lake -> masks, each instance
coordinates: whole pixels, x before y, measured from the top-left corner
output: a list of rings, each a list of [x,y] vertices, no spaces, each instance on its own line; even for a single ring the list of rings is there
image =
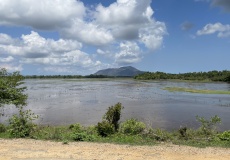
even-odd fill
[[[37,123],[47,125],[63,125],[75,123],[79,123],[86,126],[96,124],[99,122],[109,106],[116,104],[117,102],[121,102],[124,107],[122,114],[121,122],[131,118],[138,119],[155,128],[160,128],[168,130],[178,129],[181,126],[185,126],[193,128],[197,128],[199,124],[196,120],[196,115],[208,118],[217,114],[222,120],[219,130],[230,130],[230,95],[206,94],[200,94],[180,92],[171,92],[162,89],[166,87],[182,87],[199,89],[220,90],[230,90],[230,84],[226,83],[206,83],[184,82],[160,81],[138,81],[131,79],[26,79],[24,85],[27,86],[28,102],[27,108],[39,115],[40,117]],[[5,107],[3,112],[7,115],[17,113],[13,107]],[[1,121],[5,121],[8,117],[1,117]]]

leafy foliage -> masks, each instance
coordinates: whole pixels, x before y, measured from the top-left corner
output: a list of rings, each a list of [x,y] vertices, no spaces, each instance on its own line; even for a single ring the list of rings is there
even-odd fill
[[[27,95],[23,93],[25,91],[26,87],[19,87],[19,86],[24,83],[21,81],[25,78],[18,72],[10,73],[8,73],[6,69],[2,68],[1,70],[0,68],[0,107],[6,104],[12,104],[16,106],[17,107],[26,105]]]
[[[226,141],[230,141],[230,129],[229,131],[225,131],[221,134],[218,135],[218,137],[222,140]]]
[[[107,111],[103,117],[103,121],[98,123],[97,128],[96,126],[98,133],[98,134],[104,137],[108,136],[109,135],[113,134],[118,131],[119,127],[119,123],[118,123],[120,119],[121,115],[121,109],[123,109],[124,108],[121,103],[118,103],[113,106],[109,107]]]
[[[17,115],[13,115],[9,120],[9,131],[11,136],[17,138],[21,138],[31,136],[29,135],[33,132],[36,125],[32,123],[34,122],[31,122],[39,117],[30,111],[32,110],[25,110],[24,112],[22,107],[20,107],[19,110],[19,114]]]
[[[6,131],[7,130],[5,125],[1,123],[0,124],[0,133],[2,133]]]
[[[208,120],[203,117],[196,116],[197,121],[201,123],[201,127],[200,128],[201,132],[205,134],[205,135],[209,135],[213,134],[214,131],[215,133],[216,128],[216,124],[221,123],[221,119],[216,115],[215,116],[210,118],[210,120]]]
[[[120,132],[125,134],[129,134],[134,135],[142,133],[145,130],[146,126],[144,123],[132,118],[133,119],[130,119],[121,124]]]
[[[124,108],[121,103],[116,103],[118,104],[114,104],[116,105],[114,106],[109,107],[103,118],[105,120],[109,123],[113,125],[116,132],[117,130],[118,132],[119,125],[118,121],[120,120],[121,114],[121,109],[123,109]]]
[[[72,134],[72,139],[75,141],[92,141],[96,138],[92,135],[87,134],[87,132],[78,132],[80,133],[77,132]]]
[[[98,122],[97,127],[98,134],[102,136],[102,137],[106,137],[110,135],[115,133],[114,125],[106,121],[101,121],[103,122]]]
[[[83,127],[78,123],[74,124],[72,124],[69,126],[69,130],[70,129],[75,132],[81,132],[83,129]]]

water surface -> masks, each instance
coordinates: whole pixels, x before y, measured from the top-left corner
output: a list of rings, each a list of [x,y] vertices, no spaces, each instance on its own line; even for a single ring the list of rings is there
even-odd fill
[[[137,81],[130,79],[95,80],[85,79],[49,79],[45,80],[37,79],[29,79],[24,82],[27,87],[28,99],[28,108],[40,116],[40,118],[37,123],[48,125],[64,125],[74,123],[80,123],[83,125],[88,125],[97,124],[109,106],[116,104],[117,102],[121,102],[125,108],[122,113],[122,117],[121,121],[131,118],[136,118],[155,128],[161,128],[169,130],[177,129],[181,126],[185,126],[195,128],[199,126],[195,119],[195,115],[203,116],[209,118],[212,116],[217,115],[222,119],[222,123],[219,128],[221,130],[225,130],[230,129],[230,95],[206,94],[202,94],[178,92],[171,92],[162,89],[166,87],[182,87],[199,89],[218,90],[230,90],[230,84],[224,83],[201,83],[181,82],[159,81]],[[5,107],[5,111],[12,114],[16,111]]]

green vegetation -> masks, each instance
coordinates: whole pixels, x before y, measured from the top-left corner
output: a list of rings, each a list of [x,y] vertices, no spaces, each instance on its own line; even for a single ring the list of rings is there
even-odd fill
[[[200,127],[200,131],[205,135],[211,135],[216,133],[216,124],[221,123],[221,120],[216,114],[213,118],[212,116],[210,120],[208,120],[203,117],[196,116],[197,121],[201,123]]]
[[[161,72],[146,72],[142,74],[140,74],[134,77],[135,79],[142,80],[164,80],[168,79],[185,80],[202,81],[215,81],[230,82],[230,71],[224,70],[222,71],[217,71],[201,72],[197,72],[178,74],[173,74]]]
[[[116,106],[112,106],[108,108],[108,110],[103,117],[103,121],[98,123],[96,127],[99,135],[106,137],[117,132],[118,132],[119,127],[119,123],[118,123],[120,119],[121,115],[121,109],[123,109],[123,105],[122,107],[121,103],[118,103],[114,105]]]
[[[24,106],[26,105],[27,95],[23,93],[26,89],[26,87],[21,87],[19,86],[23,84],[22,80],[24,79],[23,76],[22,76],[18,73],[20,72],[8,73],[6,69],[2,68],[4,69],[0,69],[0,107],[4,106],[2,105],[7,105],[11,104],[16,106],[17,107]]]
[[[146,125],[144,123],[132,118],[128,120],[123,123],[122,124],[120,128],[120,132],[124,134],[133,135],[137,135],[143,133],[143,132],[146,128]]]
[[[18,138],[27,137],[31,135],[31,134],[34,130],[36,126],[32,121],[38,118],[31,110],[23,110],[23,107],[21,107],[18,109],[19,113],[18,115],[13,115],[9,120],[9,130],[8,130],[12,138],[13,137]]]
[[[200,147],[213,146],[226,147],[230,147],[230,131],[218,132],[216,129],[216,125],[220,123],[221,119],[217,116],[212,117],[209,119],[197,116],[196,119],[200,124],[200,128],[196,129],[186,128],[188,127],[182,127],[172,132],[168,132],[161,129],[155,129],[151,127],[147,127],[147,125],[135,119],[129,119],[124,122],[120,123],[121,112],[123,108],[122,104],[118,103],[113,106],[109,107],[107,111],[103,117],[101,122],[94,126],[85,127],[77,123],[69,126],[37,126],[32,121],[38,118],[32,111],[23,109],[25,108],[27,96],[22,92],[27,88],[23,87],[19,87],[23,78],[18,72],[11,74],[7,73],[5,69],[1,69],[0,76],[0,85],[1,107],[7,104],[12,104],[16,106],[19,113],[9,118],[9,125],[0,124],[0,138],[30,138],[44,140],[62,141],[64,145],[75,141],[81,141],[104,142],[127,144],[144,145],[150,145],[157,144],[160,142],[167,142],[176,144],[189,145]]]
[[[5,105],[15,105],[15,106],[18,110],[18,114],[13,115],[9,120],[9,125],[6,130],[8,131],[10,136],[13,137],[19,138],[20,137],[25,137],[30,136],[31,133],[35,126],[32,122],[34,119],[39,118],[30,111],[32,110],[24,110],[24,106],[28,103],[26,103],[27,99],[27,95],[23,93],[26,89],[26,87],[19,86],[23,84],[22,80],[25,78],[18,72],[10,73],[8,73],[6,69],[2,68],[1,70],[0,68],[0,107],[2,107]],[[4,125],[1,124],[1,132],[5,131],[4,130]],[[5,115],[2,112],[1,115]]]
[[[174,87],[165,87],[164,90],[167,90],[171,92],[176,92],[174,91],[183,92],[197,93],[206,94],[230,94],[230,91],[213,90],[200,90],[188,88]]]

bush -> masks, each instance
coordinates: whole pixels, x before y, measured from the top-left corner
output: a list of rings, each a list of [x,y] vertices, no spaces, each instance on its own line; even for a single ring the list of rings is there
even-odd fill
[[[121,109],[123,109],[124,108],[121,103],[116,103],[118,104],[114,104],[116,105],[114,106],[109,107],[107,112],[105,114],[103,118],[105,121],[109,121],[107,122],[114,126],[115,131],[118,131],[119,125],[118,121],[120,120],[121,114]]]
[[[72,136],[71,136],[74,141],[92,141],[96,138],[92,135],[88,135],[86,132],[83,132],[79,133],[73,133]]]
[[[120,132],[125,134],[129,134],[134,135],[142,133],[145,130],[146,126],[144,123],[132,118],[133,119],[130,119],[121,124]]]
[[[224,141],[230,141],[230,131],[227,131],[223,132],[223,133],[218,135],[219,138]]]
[[[210,120],[208,120],[203,117],[196,116],[197,121],[201,123],[200,129],[203,134],[205,135],[209,135],[213,134],[216,130],[216,125],[219,123],[221,123],[221,119],[216,115],[215,116],[210,118]]]
[[[97,127],[96,125],[98,133],[98,134],[103,137],[107,137],[108,136],[115,133],[114,127],[112,123],[111,125],[110,123],[106,121],[101,121],[103,122],[98,122]]]
[[[178,131],[180,135],[181,138],[183,138],[187,139],[187,127],[181,127]]]
[[[2,133],[6,132],[6,126],[4,124],[0,123],[0,133]]]
[[[70,130],[77,132],[81,132],[83,129],[83,127],[78,123],[74,124],[71,124],[69,127]]]
[[[17,138],[21,138],[30,136],[30,135],[34,130],[36,125],[33,123],[31,122],[37,118],[39,117],[33,114],[35,113],[30,112],[32,111],[30,110],[23,111],[23,107],[20,107],[19,110],[19,115],[13,115],[9,120],[9,132],[11,136]]]
[[[123,109],[124,108],[121,103],[116,103],[118,104],[114,104],[116,105],[114,106],[109,107],[107,111],[103,117],[103,121],[102,122],[98,122],[98,125],[96,126],[98,134],[104,137],[108,136],[109,135],[113,134],[118,131],[119,127],[119,125],[118,121],[120,120],[121,114],[121,109]]]

